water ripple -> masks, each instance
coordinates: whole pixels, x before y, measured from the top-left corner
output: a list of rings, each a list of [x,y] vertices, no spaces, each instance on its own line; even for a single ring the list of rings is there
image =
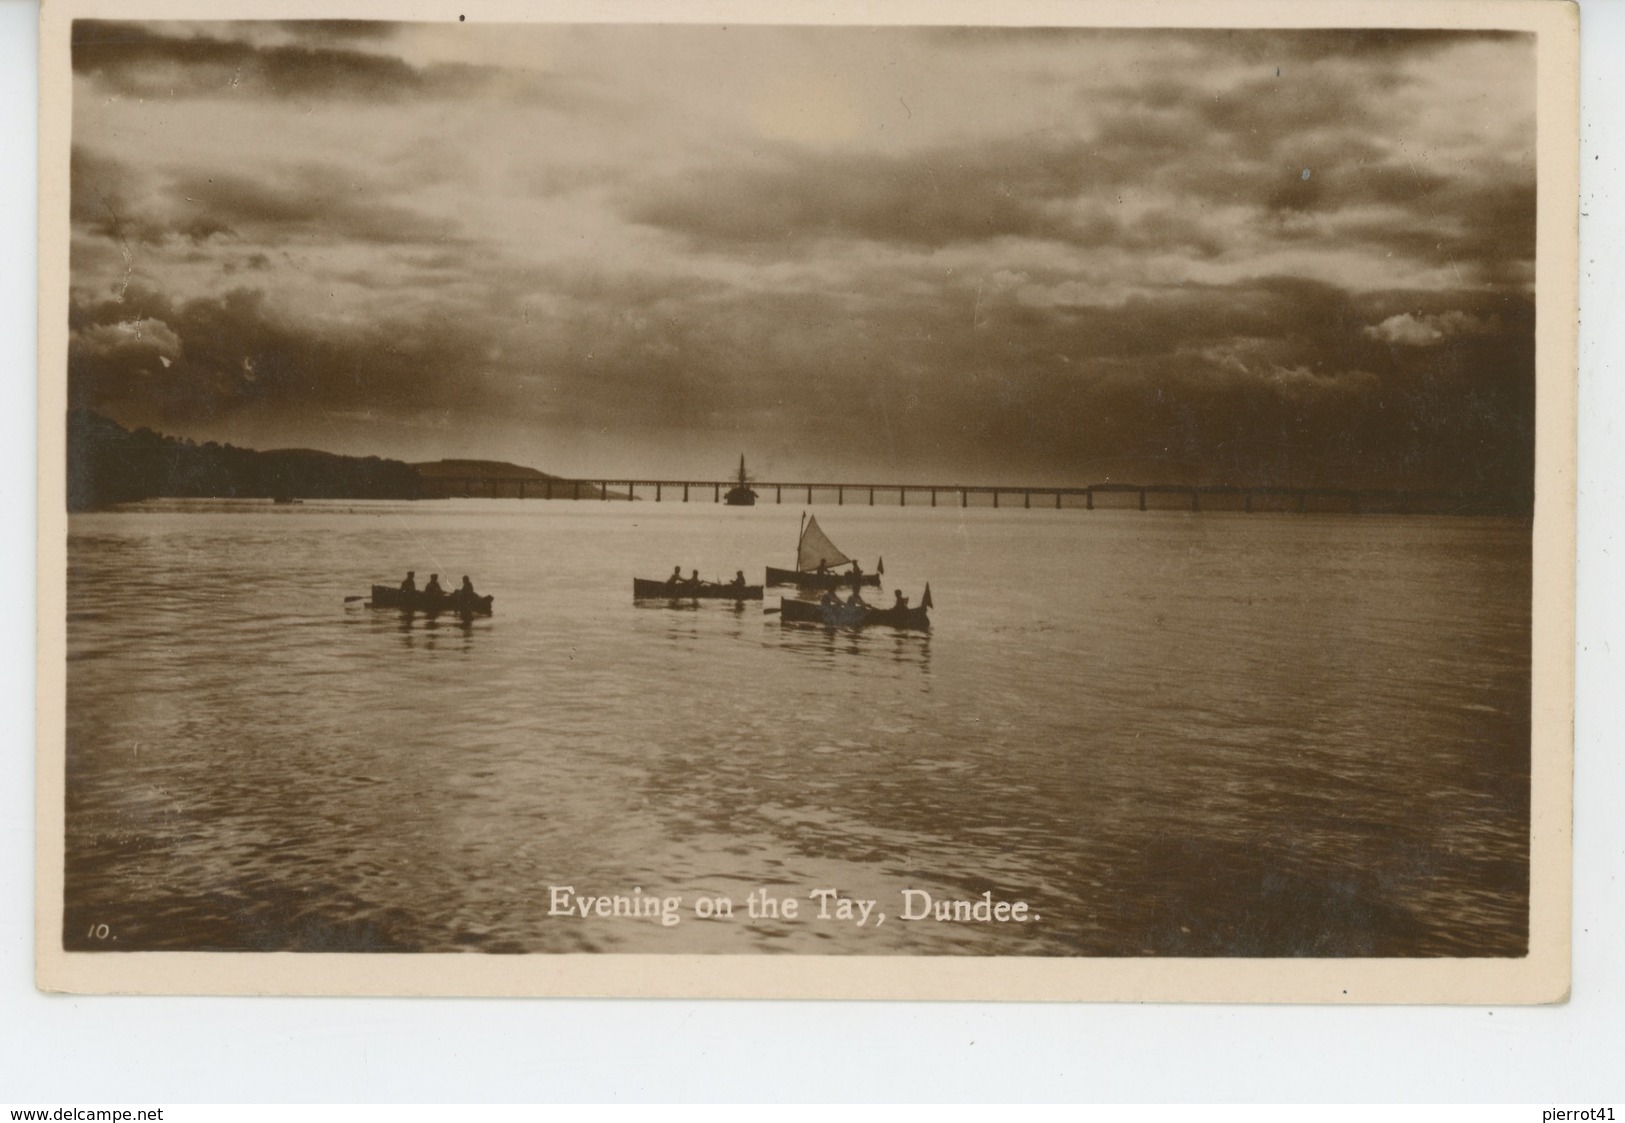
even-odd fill
[[[182,947],[378,951],[649,951],[1095,955],[1518,955],[1527,934],[1529,537],[1524,527],[1488,520],[848,509],[830,515],[828,530],[860,557],[881,554],[912,596],[930,579],[937,607],[929,634],[787,626],[755,604],[633,605],[626,578],[693,566],[715,576],[787,562],[797,519],[784,508],[467,502],[415,504],[154,504],[70,521],[67,942],[84,947],[92,924],[110,924],[122,949]],[[427,619],[343,602],[408,570],[473,577],[498,599],[491,619]],[[549,886],[729,899],[739,911],[723,920],[568,920],[549,913]],[[743,915],[752,891],[802,895],[819,886],[877,900],[892,916],[880,926]],[[946,898],[1026,899],[1042,922],[1000,925],[901,921],[904,888]]]

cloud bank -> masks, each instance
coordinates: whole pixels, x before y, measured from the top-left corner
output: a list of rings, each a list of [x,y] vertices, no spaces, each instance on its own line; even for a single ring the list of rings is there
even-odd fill
[[[1100,480],[1530,489],[1533,441],[1534,85],[1530,38],[1436,32],[1117,32],[989,29],[505,27],[328,23],[118,24],[76,24],[70,390],[74,403],[193,437],[419,458],[478,456],[516,460],[562,474],[721,475],[742,450],[768,476],[1067,484]]]

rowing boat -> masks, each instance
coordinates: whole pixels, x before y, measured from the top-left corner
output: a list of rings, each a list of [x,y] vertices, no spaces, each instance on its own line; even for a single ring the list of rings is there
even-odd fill
[[[769,566],[766,570],[766,581],[768,585],[786,585],[793,584],[806,589],[834,589],[852,587],[854,579],[849,572],[787,570]],[[857,578],[860,585],[878,587],[881,583],[880,574],[864,573]]]
[[[666,581],[633,578],[634,600],[668,599],[673,600],[698,599],[719,599],[739,601],[763,599],[763,585],[740,585],[703,582],[696,585],[686,581],[670,584]]]
[[[770,585],[794,584],[804,589],[832,589],[863,586],[879,586],[884,569],[883,558],[878,565],[876,573],[837,571],[839,566],[856,566],[856,562],[839,550],[817,524],[816,516],[806,518],[799,535],[796,568],[789,570],[768,566],[766,570],[766,582]]]
[[[372,585],[369,608],[391,608],[409,612],[419,612],[431,615],[442,613],[455,613],[467,616],[492,614],[493,595],[466,597],[460,591],[432,595],[420,590],[404,591],[395,587]]]
[[[818,624],[830,627],[858,628],[879,625],[885,625],[901,629],[929,630],[928,603],[923,602],[919,607],[899,608],[877,608],[859,604],[828,604],[781,597],[780,617],[785,622]]]

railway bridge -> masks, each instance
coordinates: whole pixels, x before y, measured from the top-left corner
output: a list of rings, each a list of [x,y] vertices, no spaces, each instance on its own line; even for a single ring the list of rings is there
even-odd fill
[[[1209,510],[1410,514],[1512,513],[1517,507],[1505,497],[1470,492],[1229,485],[1201,485],[1105,481],[1080,486],[778,481],[752,482],[759,504],[803,504],[1051,508],[1092,510],[1102,508]],[[712,479],[580,478],[481,476],[425,479],[431,497],[720,503],[737,481]]]

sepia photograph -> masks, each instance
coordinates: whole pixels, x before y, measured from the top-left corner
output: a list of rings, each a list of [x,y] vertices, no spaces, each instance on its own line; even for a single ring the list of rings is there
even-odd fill
[[[65,5],[42,18],[41,520],[41,547],[39,984],[54,990],[1552,1002],[1567,993],[1574,549],[1576,28],[1567,4],[1210,7],[1170,25],[1104,6],[991,23],[842,10],[835,22],[669,11],[612,23],[584,10],[375,11],[371,18],[203,18],[199,7]]]

